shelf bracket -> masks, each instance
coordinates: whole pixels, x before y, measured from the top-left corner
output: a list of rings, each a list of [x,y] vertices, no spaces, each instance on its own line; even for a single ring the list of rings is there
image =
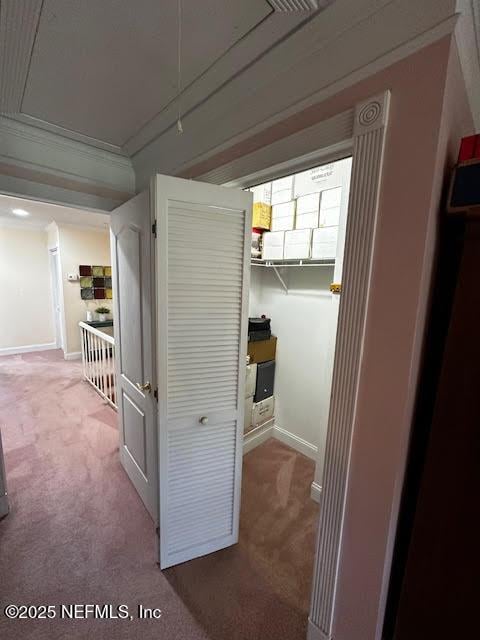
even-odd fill
[[[288,287],[285,282],[275,265],[271,265],[277,278],[281,284],[287,294],[288,294]]]

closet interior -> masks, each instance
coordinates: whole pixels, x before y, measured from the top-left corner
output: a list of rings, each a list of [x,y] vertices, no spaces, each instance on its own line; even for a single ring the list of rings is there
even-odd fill
[[[315,484],[320,482],[327,425],[337,321],[351,170],[351,156],[251,187],[253,202],[250,297],[249,302],[249,332],[245,395],[244,453],[248,452],[272,436],[316,462]],[[312,488],[312,498],[318,497]]]

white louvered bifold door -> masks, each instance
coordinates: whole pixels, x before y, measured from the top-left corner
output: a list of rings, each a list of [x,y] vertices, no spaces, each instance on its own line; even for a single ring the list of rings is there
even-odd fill
[[[237,190],[163,176],[156,176],[154,189],[157,224],[157,283],[159,411],[160,501],[160,564],[162,569],[234,544],[238,541],[243,433],[245,360],[247,344],[247,315],[250,260],[251,194]]]

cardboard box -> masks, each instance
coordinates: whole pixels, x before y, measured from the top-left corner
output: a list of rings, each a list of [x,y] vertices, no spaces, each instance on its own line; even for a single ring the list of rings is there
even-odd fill
[[[323,260],[336,258],[336,253],[338,237],[338,226],[332,226],[328,227],[322,227],[314,230],[312,240],[312,251],[311,255],[312,259]]]
[[[246,366],[246,371],[245,394],[245,398],[248,398],[254,396],[256,390],[257,370],[257,364],[253,363]]]
[[[285,231],[294,229],[295,221],[296,202],[293,200],[279,204],[272,205],[271,228],[272,231]]]
[[[253,405],[253,396],[245,399],[244,410],[244,434],[251,430],[253,427],[252,423]]]
[[[311,252],[311,247],[312,229],[301,229],[299,230],[289,231],[285,232],[284,259],[306,259],[310,258]]]
[[[258,202],[253,204],[252,219],[252,228],[257,228],[266,230],[270,230],[271,222],[272,209],[271,205],[262,202]]]
[[[294,176],[286,176],[288,177],[281,178],[272,182],[272,194],[271,201],[272,205],[283,203],[293,200],[294,184]]]
[[[269,361],[275,359],[277,338],[273,335],[270,339],[261,341],[248,342],[247,352],[250,357],[250,363],[260,363]]]
[[[272,418],[274,414],[274,397],[272,396],[257,403],[253,403],[252,420],[252,424],[253,428],[257,427],[261,425]]]
[[[267,260],[282,260],[284,255],[284,245],[285,231],[278,231],[276,232],[267,232],[263,234],[262,243],[262,259]]]

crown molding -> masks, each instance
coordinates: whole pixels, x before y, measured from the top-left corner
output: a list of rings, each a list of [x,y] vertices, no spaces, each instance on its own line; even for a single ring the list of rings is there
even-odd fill
[[[131,161],[127,156],[116,153],[79,141],[71,140],[67,135],[50,132],[43,129],[36,125],[30,124],[8,116],[0,116],[0,136],[8,136],[12,138],[17,138],[41,145],[44,148],[59,153],[63,152],[72,153],[79,157],[83,157],[98,162],[121,168],[127,171],[131,170]]]
[[[17,195],[38,197],[38,189],[31,189],[32,185],[42,185],[48,194],[48,187],[56,189],[55,195],[47,196],[47,200],[54,198],[64,204],[86,206],[109,210],[132,196],[135,191],[135,176],[130,159],[111,152],[93,147],[0,115],[0,188]],[[87,195],[88,198],[76,196],[76,192]],[[24,183],[28,180],[29,186]]]
[[[128,158],[128,154],[119,146],[103,141],[49,122],[44,120],[39,119],[23,112],[19,112],[8,116],[11,120],[21,123],[32,126],[41,131],[46,131],[57,135],[66,140],[82,143],[90,149],[102,150],[120,156],[118,157]]]

